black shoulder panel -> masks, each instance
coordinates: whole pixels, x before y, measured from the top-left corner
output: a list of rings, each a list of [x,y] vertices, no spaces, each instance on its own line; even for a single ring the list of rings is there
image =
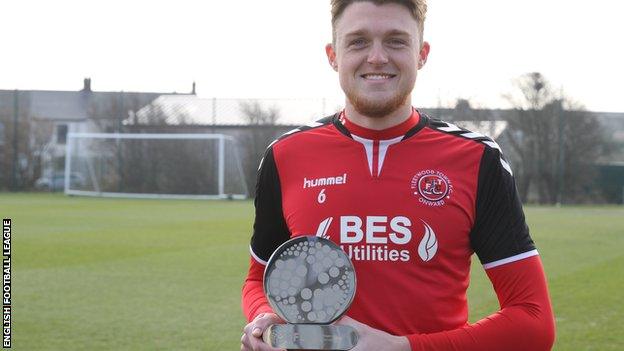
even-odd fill
[[[480,164],[477,189],[475,222],[470,235],[471,245],[483,265],[530,251],[535,249],[535,245],[529,234],[529,229],[526,223],[522,207],[517,191],[514,179],[500,155],[500,151],[494,148],[485,147]]]
[[[259,259],[266,262],[277,247],[290,238],[290,233],[283,217],[281,187],[278,173],[273,154],[272,147],[269,147],[265,153],[260,165],[256,187],[254,204],[255,206],[255,219],[253,229],[253,234],[251,240],[251,249],[253,254]]]

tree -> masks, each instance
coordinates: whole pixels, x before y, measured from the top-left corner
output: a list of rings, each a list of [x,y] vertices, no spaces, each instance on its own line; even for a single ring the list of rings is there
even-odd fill
[[[271,107],[264,109],[259,101],[247,101],[240,103],[240,109],[244,116],[244,118],[249,126],[249,132],[242,141],[243,153],[243,167],[248,189],[254,189],[257,177],[257,170],[259,163],[263,156],[266,148],[278,135],[274,127],[279,119],[279,110],[275,107]]]
[[[534,72],[523,75],[515,80],[516,92],[505,96],[514,108],[515,114],[508,119],[508,127],[505,133],[511,149],[508,155],[514,165],[515,174],[521,199],[526,202],[534,198],[541,204],[552,204],[561,202],[565,193],[565,201],[583,201],[592,195],[589,186],[594,175],[592,165],[602,151],[605,141],[599,121],[586,112],[581,104],[561,94],[556,94],[549,83],[541,73]]]
[[[23,190],[31,188],[42,173],[43,156],[49,147],[54,129],[53,123],[45,119],[38,119],[30,112],[30,95],[16,91],[1,97],[0,106],[0,190],[10,189],[15,190]],[[15,115],[17,106],[17,121]]]

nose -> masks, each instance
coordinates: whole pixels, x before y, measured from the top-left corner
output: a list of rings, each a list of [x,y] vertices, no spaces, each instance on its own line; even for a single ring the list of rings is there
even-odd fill
[[[388,56],[382,44],[383,43],[374,43],[370,46],[370,50],[368,54],[367,62],[374,65],[380,65],[388,63]]]

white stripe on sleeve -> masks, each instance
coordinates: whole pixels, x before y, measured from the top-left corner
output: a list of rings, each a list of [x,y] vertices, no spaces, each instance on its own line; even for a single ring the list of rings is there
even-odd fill
[[[483,269],[488,269],[514,262],[527,258],[534,256],[539,255],[538,251],[536,249],[516,255],[503,259],[488,263],[483,265]]]
[[[267,265],[267,261],[265,261],[259,258],[254,252],[250,244],[250,253],[253,258],[259,263],[266,266]]]

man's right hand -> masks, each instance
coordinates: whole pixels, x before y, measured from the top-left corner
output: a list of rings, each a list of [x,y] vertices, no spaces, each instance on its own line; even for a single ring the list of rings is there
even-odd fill
[[[274,348],[264,342],[262,338],[263,333],[270,325],[277,324],[281,324],[285,323],[281,318],[274,313],[261,313],[251,322],[244,327],[244,332],[241,339],[241,351],[284,351],[286,350]]]

